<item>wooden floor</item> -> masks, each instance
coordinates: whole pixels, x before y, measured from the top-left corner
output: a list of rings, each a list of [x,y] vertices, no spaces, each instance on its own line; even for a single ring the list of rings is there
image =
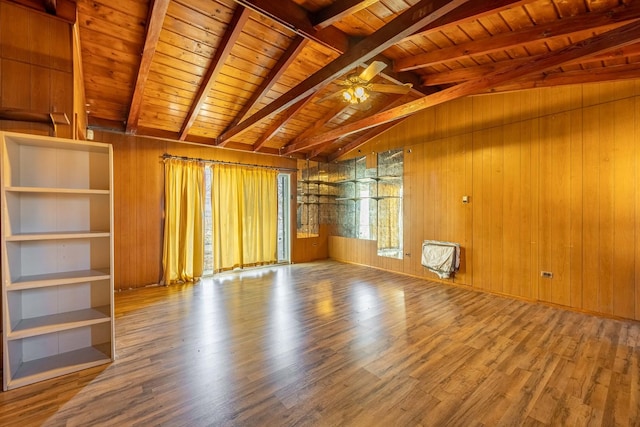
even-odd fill
[[[619,425],[640,425],[640,323],[611,320],[513,300],[355,266],[323,261],[219,276],[196,285],[140,289],[116,294],[117,359],[113,364],[0,394],[0,425],[44,425],[291,426],[376,426]]]

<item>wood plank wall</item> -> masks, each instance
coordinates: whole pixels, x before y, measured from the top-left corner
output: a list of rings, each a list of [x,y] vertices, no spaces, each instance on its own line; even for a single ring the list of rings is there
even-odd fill
[[[115,263],[115,289],[125,289],[157,283],[161,275],[163,191],[162,164],[159,157],[166,152],[188,156],[295,168],[295,160],[255,154],[238,152],[100,132],[96,132],[94,140],[108,142],[114,145]],[[62,20],[22,6],[0,0],[0,107],[42,111],[65,111],[72,122],[71,126],[58,126],[58,136],[84,139],[86,123],[83,79],[74,79],[74,75],[81,76],[80,48],[72,25]],[[292,243],[292,261],[299,262],[328,257],[326,233],[324,239],[294,239]],[[0,121],[0,130],[48,135],[50,129],[47,125],[18,122]],[[295,177],[293,173],[292,188],[296,188]],[[292,218],[295,218],[295,207],[292,203]]]
[[[28,110],[39,112],[65,112],[72,122],[74,115],[74,100],[72,30],[71,24],[60,19],[11,3],[0,1],[0,107]],[[0,121],[0,129],[19,132],[36,133],[48,135],[50,129],[47,125],[4,121]],[[56,134],[61,137],[73,137],[73,126],[59,125]]]
[[[292,159],[254,153],[229,150],[177,142],[96,131],[94,141],[112,143],[114,154],[114,249],[115,289],[120,290],[134,288],[158,283],[161,277],[164,185],[164,168],[160,157],[165,153],[175,155],[215,160],[291,168],[296,168],[296,161]],[[292,203],[291,214],[295,216],[295,207]],[[291,231],[295,235],[293,227]]]
[[[551,303],[586,311],[640,320],[640,164],[640,80],[557,88],[496,95],[486,95],[460,100],[432,109],[405,121],[362,148],[359,155],[401,147],[405,148],[405,180],[404,221],[405,259],[396,261],[376,256],[374,245],[367,241],[334,237],[329,238],[329,254],[333,258],[432,279],[437,277],[420,265],[421,242],[427,238],[459,242],[463,248],[461,269],[452,282],[490,292]],[[541,277],[541,271],[553,272],[551,279]],[[463,195],[470,196],[470,204],[462,204]]]

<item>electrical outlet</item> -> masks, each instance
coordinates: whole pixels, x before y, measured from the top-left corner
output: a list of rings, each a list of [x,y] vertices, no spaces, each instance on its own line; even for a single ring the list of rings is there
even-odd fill
[[[541,277],[546,278],[553,278],[553,273],[548,271],[541,271]]]

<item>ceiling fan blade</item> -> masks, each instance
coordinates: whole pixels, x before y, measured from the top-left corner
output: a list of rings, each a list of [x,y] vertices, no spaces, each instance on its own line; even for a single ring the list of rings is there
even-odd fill
[[[412,87],[412,83],[408,83],[403,85],[396,85],[374,84],[370,84],[370,90],[374,92],[386,93],[399,94],[405,94],[409,92]]]
[[[388,65],[381,61],[373,61],[359,76],[359,78],[367,82],[369,81],[378,74]]]

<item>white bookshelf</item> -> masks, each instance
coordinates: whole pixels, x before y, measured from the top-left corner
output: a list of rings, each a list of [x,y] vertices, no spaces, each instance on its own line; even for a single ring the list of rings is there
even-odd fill
[[[2,219],[1,237],[2,255],[3,389],[7,390],[113,361],[115,354],[113,299],[113,243],[112,150],[109,144],[0,132]]]

